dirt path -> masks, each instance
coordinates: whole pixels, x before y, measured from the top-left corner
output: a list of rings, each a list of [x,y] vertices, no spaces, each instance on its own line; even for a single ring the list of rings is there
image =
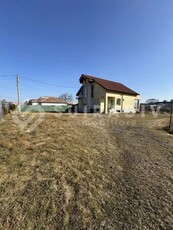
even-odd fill
[[[171,229],[173,225],[173,152],[172,148],[163,141],[164,135],[158,135],[153,131],[143,127],[138,127],[127,126],[125,127],[116,127],[111,130],[116,144],[119,148],[119,161],[122,171],[118,175],[116,194],[117,193],[116,207],[118,211],[115,213],[117,216],[116,229]]]

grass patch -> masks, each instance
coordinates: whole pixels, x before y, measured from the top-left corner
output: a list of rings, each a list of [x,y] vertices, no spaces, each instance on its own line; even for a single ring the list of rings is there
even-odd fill
[[[60,117],[48,113],[43,122],[32,132],[26,132],[22,130],[15,124],[10,115],[6,116],[0,128],[0,229],[119,229],[171,229],[173,225],[172,213],[173,193],[173,174],[172,170],[173,160],[173,150],[172,138],[160,129],[167,121],[168,117],[164,114],[155,119],[148,114],[144,119],[139,115],[129,118],[122,115],[109,117],[105,115],[100,117],[77,115],[72,117],[66,114]]]

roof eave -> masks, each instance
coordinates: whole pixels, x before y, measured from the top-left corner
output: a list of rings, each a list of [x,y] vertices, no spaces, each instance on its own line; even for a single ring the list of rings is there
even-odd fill
[[[106,91],[110,91],[110,92],[123,94],[130,95],[135,95],[133,96],[141,95],[136,92],[132,93],[125,92],[123,91],[111,90],[106,88],[102,86],[102,87],[106,89]]]
[[[93,77],[94,79],[93,80],[107,91],[110,91],[115,93],[115,92],[123,94],[132,95],[136,96],[139,95],[141,95],[136,92],[132,90],[131,94],[130,92],[119,91],[115,90],[111,90],[103,85],[98,81],[97,82],[97,78],[95,77]],[[87,78],[89,79],[91,76],[91,80],[92,78],[92,76],[84,74],[83,73],[80,77],[79,81],[82,85],[83,81],[84,80],[82,79]],[[81,88],[80,88],[76,95],[77,97],[80,92]],[[131,90],[130,88],[129,90]]]
[[[82,85],[83,82],[84,77],[85,78],[84,74],[82,74],[79,79],[79,81]]]
[[[82,85],[76,94],[77,97],[80,93],[83,87],[83,85]]]

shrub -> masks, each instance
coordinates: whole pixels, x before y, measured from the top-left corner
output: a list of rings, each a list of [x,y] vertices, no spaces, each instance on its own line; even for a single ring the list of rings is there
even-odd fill
[[[15,111],[13,110],[15,110],[17,106],[15,104],[11,103],[9,106],[9,110]]]
[[[8,110],[6,101],[4,99],[2,102],[2,110],[4,115],[8,114]]]

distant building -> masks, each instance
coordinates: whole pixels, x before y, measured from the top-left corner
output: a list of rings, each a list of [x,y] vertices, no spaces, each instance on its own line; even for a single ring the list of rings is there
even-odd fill
[[[154,110],[163,113],[167,112],[168,114],[171,110],[171,108],[172,100],[165,100],[161,101],[154,99],[150,99],[145,102],[149,102],[147,103],[141,103],[140,106],[140,110],[149,111],[150,111],[150,112]]]
[[[52,106],[50,105],[57,106],[67,106],[68,104],[67,102],[62,99],[56,97],[42,96],[44,97],[40,97],[37,99],[30,99],[29,102],[30,105],[39,105]]]
[[[160,101],[157,99],[148,99],[147,101],[146,99],[146,104],[151,104],[158,103]]]

